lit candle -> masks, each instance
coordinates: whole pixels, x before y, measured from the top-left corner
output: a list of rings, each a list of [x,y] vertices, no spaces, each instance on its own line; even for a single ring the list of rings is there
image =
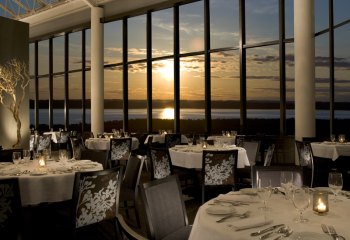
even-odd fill
[[[321,199],[319,199],[317,207],[317,211],[320,213],[322,213],[326,212],[326,208],[327,209],[325,204],[323,203]]]
[[[44,167],[46,164],[45,160],[43,157],[39,159],[39,165],[40,167]]]
[[[207,148],[207,142],[205,140],[202,145],[202,148],[205,149]]]
[[[325,214],[329,211],[328,198],[328,194],[327,192],[317,191],[313,193],[313,208],[314,212],[320,215],[324,215]]]

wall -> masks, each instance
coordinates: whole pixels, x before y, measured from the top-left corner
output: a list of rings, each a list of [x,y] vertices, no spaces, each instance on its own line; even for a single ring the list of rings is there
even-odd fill
[[[0,17],[0,64],[3,64],[14,57],[25,62],[29,67],[29,24],[5,18]],[[4,148],[11,148],[16,141],[17,137],[16,132],[16,123],[10,111],[1,104],[0,105],[0,145]],[[29,148],[29,85],[26,89],[26,93],[25,98],[20,109],[20,118],[22,123],[21,132],[22,137],[21,148]]]

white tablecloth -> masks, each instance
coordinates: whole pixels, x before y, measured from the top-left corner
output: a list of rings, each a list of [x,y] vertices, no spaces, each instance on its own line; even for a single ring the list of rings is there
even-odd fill
[[[299,215],[291,201],[292,200],[286,200],[282,194],[272,194],[272,195],[267,205],[272,209],[266,213],[258,208],[262,206],[262,202],[252,203],[248,205],[242,205],[234,207],[237,213],[242,213],[248,210],[251,211],[250,217],[245,219],[241,219],[234,217],[228,219],[220,223],[215,223],[221,216],[209,214],[205,211],[213,201],[209,201],[199,208],[195,218],[189,240],[234,240],[259,239],[259,237],[253,237],[249,234],[260,229],[264,229],[276,224],[285,224],[293,229],[293,234],[288,239],[297,239],[292,237],[302,232],[310,232],[316,234],[324,234],[321,228],[321,224],[333,225],[336,229],[337,233],[345,237],[346,239],[350,239],[350,233],[348,216],[350,215],[350,200],[342,196],[338,196],[343,202],[332,202],[333,196],[330,196],[330,211],[325,215],[321,216],[314,213],[311,206],[304,212],[304,217],[310,220],[305,223],[297,223],[293,220]],[[245,221],[251,224],[260,218],[264,220],[265,216],[267,220],[272,220],[272,223],[265,226],[237,231],[229,225],[241,224]],[[235,200],[235,195],[225,196]],[[274,239],[279,235],[275,235],[269,239]],[[257,195],[252,197],[259,201]],[[319,238],[310,238],[314,240]]]
[[[316,142],[312,142],[311,145],[313,153],[314,156],[332,159],[333,161],[337,159],[340,156],[350,156],[350,144],[349,142],[345,143],[322,142],[320,143]]]
[[[14,164],[4,165],[0,165],[0,178],[9,178],[18,177],[22,204],[24,206],[38,204],[44,202],[56,202],[70,200],[72,196],[75,172],[78,171],[89,171],[102,170],[103,168],[101,164],[89,160],[69,161],[65,163],[52,161],[48,161],[45,169],[39,167],[37,161],[33,160],[28,163],[17,165],[20,167],[16,172]],[[14,173],[18,172],[22,172],[26,170],[31,171],[18,176]],[[44,172],[47,174],[40,175]]]
[[[171,160],[173,165],[186,168],[190,168],[201,169],[202,167],[202,163],[203,149],[200,145],[192,146],[180,145],[169,149],[170,157],[171,155]],[[219,150],[238,149],[238,161],[237,168],[243,168],[246,166],[250,166],[246,151],[244,148],[238,147],[232,147],[228,148],[219,148]],[[213,146],[210,146],[206,149],[211,150],[213,150],[218,149]]]
[[[153,137],[152,142],[165,143],[165,134],[150,134],[152,135],[148,135],[144,142],[144,144],[147,144],[148,142],[149,137],[151,136]],[[185,135],[181,135],[181,143],[188,143],[188,140],[186,136]]]
[[[110,139],[108,138],[90,138],[85,140],[85,145],[88,149],[101,150],[109,150],[110,148]],[[139,141],[136,137],[132,137],[132,145],[131,147],[133,151],[139,147]]]
[[[234,145],[235,143],[235,141],[236,137],[234,136],[226,137],[228,136],[209,136],[208,135],[207,140],[212,140],[217,141],[222,144]]]

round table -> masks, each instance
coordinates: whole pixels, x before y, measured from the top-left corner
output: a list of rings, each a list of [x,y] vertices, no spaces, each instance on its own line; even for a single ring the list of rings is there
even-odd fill
[[[87,160],[69,161],[65,162],[47,161],[46,167],[39,167],[37,160],[32,160],[18,165],[18,169],[13,163],[0,163],[0,179],[18,177],[22,204],[23,206],[30,205],[34,205],[45,202],[57,202],[69,200],[72,198],[73,186],[74,184],[75,172],[80,171],[91,171],[102,170],[103,168],[101,164]]]
[[[109,150],[110,148],[110,139],[108,138],[90,138],[85,140],[85,145],[88,149],[99,150]],[[132,137],[132,144],[131,149],[133,150],[138,149],[139,145],[139,141],[136,137]]]

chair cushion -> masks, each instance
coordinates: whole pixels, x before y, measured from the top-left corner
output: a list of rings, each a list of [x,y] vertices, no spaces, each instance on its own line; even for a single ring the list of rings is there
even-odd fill
[[[170,234],[163,238],[163,240],[187,240],[189,237],[192,227],[193,226],[187,225]]]

